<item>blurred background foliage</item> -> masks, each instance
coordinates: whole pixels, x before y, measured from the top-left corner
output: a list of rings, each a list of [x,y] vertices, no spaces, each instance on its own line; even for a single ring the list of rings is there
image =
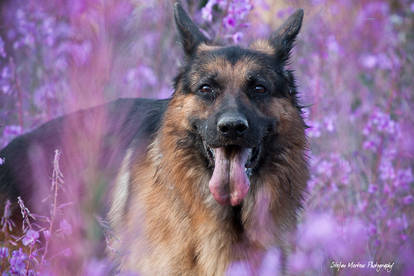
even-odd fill
[[[196,22],[211,39],[246,46],[254,39],[267,37],[297,8],[305,8],[305,19],[288,67],[295,70],[302,104],[306,106],[304,115],[309,126],[311,176],[306,203],[297,234],[292,236],[294,248],[288,268],[296,275],[343,274],[330,268],[331,261],[394,263],[393,273],[404,275],[414,273],[413,165],[414,155],[414,2],[406,0],[393,1],[377,0],[302,1],[242,0],[202,0],[183,3]],[[172,94],[172,82],[182,59],[172,18],[172,1],[105,0],[1,0],[0,8],[0,146],[5,146],[12,138],[62,114],[122,97],[166,98]],[[269,262],[265,271],[273,271],[278,262]],[[375,269],[366,269],[365,274],[375,274]],[[102,265],[90,255],[94,266]],[[343,273],[359,273],[359,270],[347,270]],[[89,269],[85,260],[85,272]]]

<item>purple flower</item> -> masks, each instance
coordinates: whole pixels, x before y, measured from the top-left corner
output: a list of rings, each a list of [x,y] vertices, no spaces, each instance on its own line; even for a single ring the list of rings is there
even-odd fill
[[[392,192],[391,191],[390,185],[386,184],[385,183],[383,190],[384,193],[388,195]]]
[[[311,124],[310,128],[307,129],[307,133],[309,137],[316,138],[320,137],[321,136],[321,132],[320,127],[321,129],[321,124],[317,121],[312,121]]]
[[[372,194],[378,191],[378,186],[374,184],[370,184],[368,188],[368,193],[371,193]]]
[[[378,56],[378,65],[383,69],[392,69],[393,64],[389,57],[383,53]]]
[[[414,197],[412,195],[408,195],[403,198],[403,203],[406,205],[411,205],[414,201]]]
[[[250,2],[249,0],[238,0],[236,1],[232,1],[229,3],[227,15],[223,18],[223,26],[227,29],[233,30],[235,28],[239,26],[239,27],[243,27],[243,22],[246,17],[253,8],[253,6]]]
[[[398,242],[403,242],[407,256],[395,255],[396,263],[402,264],[402,275],[414,275],[414,267],[410,262],[414,251],[412,246],[413,218],[402,214],[414,203],[412,161],[414,154],[413,96],[413,83],[408,80],[413,72],[410,63],[410,22],[414,9],[412,0],[393,8],[387,1],[369,1],[363,5],[356,6],[347,1],[312,0],[307,8],[312,18],[305,21],[291,60],[292,66],[286,64],[286,69],[296,69],[301,104],[312,107],[312,116],[308,116],[310,107],[304,109],[306,124],[313,127],[306,130],[310,140],[309,147],[312,151],[310,163],[309,197],[297,240],[296,250],[289,259],[289,265],[295,275],[319,275],[329,259],[343,260],[347,256],[361,261],[370,254],[382,256],[390,252],[402,252]],[[159,9],[150,1],[138,9],[132,8],[121,13],[122,20],[113,24],[112,16],[129,0],[111,1],[105,9],[86,1],[75,0],[70,7],[51,3],[45,8],[40,4],[18,5],[9,1],[5,10],[4,31],[0,40],[0,58],[3,62],[0,66],[0,147],[18,135],[71,107],[65,102],[81,101],[84,105],[94,104],[118,96],[117,92],[125,90],[119,96],[150,96],[163,98],[171,95],[170,81],[179,66],[175,51],[170,49],[175,41],[174,36],[168,33],[165,10]],[[190,17],[203,21],[204,26],[213,28],[210,33],[238,44],[251,41],[251,38],[267,37],[277,22],[273,20],[276,7],[263,1],[235,0],[208,0],[201,11],[193,4]],[[57,221],[58,239],[75,231],[68,221]],[[13,225],[7,208],[0,224],[4,232],[13,233]],[[90,274],[106,274],[98,260],[84,267],[90,269]],[[236,263],[232,267],[236,275],[246,274],[246,263]],[[28,246],[35,243],[36,234],[27,232],[23,237]],[[277,267],[276,258],[266,256],[263,267]],[[72,252],[68,249],[60,251],[56,258],[43,261],[51,263]],[[294,8],[279,10],[277,16],[285,18],[293,12]],[[32,229],[30,214],[25,210],[25,229]],[[15,66],[11,65],[6,46],[14,49],[13,61]],[[253,3],[259,7],[249,23],[248,18],[253,8]],[[3,263],[11,256],[0,248]],[[320,210],[329,210],[329,215],[312,215]],[[50,239],[50,232],[44,229],[43,234],[46,240]],[[366,250],[354,252],[356,243]],[[382,245],[376,249],[371,248],[377,240]],[[319,13],[321,3],[328,13]],[[369,243],[359,242],[361,238],[369,239]],[[89,264],[93,257],[88,256],[85,264]],[[91,243],[79,240],[83,246]],[[263,270],[274,274],[271,268]],[[0,164],[10,160],[0,159]],[[24,272],[25,259],[21,268]],[[249,24],[255,28],[246,29]],[[358,224],[358,219],[366,220]]]
[[[212,22],[212,11],[214,6],[217,5],[220,9],[224,9],[225,8],[227,4],[227,0],[209,0],[205,6],[201,11],[203,19],[208,22]]]
[[[381,138],[378,135],[374,134],[370,134],[364,142],[363,145],[364,149],[370,150],[374,152],[377,150],[381,142]]]
[[[236,32],[236,33],[232,35],[232,37],[233,43],[237,44],[241,41],[243,37],[243,33],[239,32]]]
[[[158,81],[158,78],[154,72],[151,67],[142,64],[137,67],[129,70],[128,70],[126,75],[124,79],[127,84],[134,88],[139,90],[144,88],[147,87],[152,87],[156,85]]]
[[[236,24],[236,19],[231,15],[226,16],[223,20],[223,23],[224,27],[230,29],[235,28]]]
[[[377,233],[377,227],[375,225],[371,224],[368,228],[368,234],[371,235],[376,235]]]
[[[11,140],[16,136],[21,134],[23,132],[21,127],[17,125],[7,125],[9,126],[5,126],[3,130],[3,141],[5,141],[7,143]]]
[[[5,162],[5,158],[0,157],[0,165],[3,165]]]
[[[71,45],[72,49],[71,51],[73,59],[75,60],[76,64],[81,65],[85,65],[88,61],[91,56],[92,50],[93,50],[93,46],[91,42],[89,41],[84,41],[82,42],[77,44],[73,44]]]
[[[2,70],[1,72],[0,79],[0,89],[4,94],[8,95],[12,93],[13,92],[12,85],[12,81],[11,70],[9,66],[5,66]]]
[[[244,275],[248,275],[247,272],[248,270],[249,272],[249,265],[247,262],[243,262],[239,261],[238,262],[234,262],[231,264],[230,265],[226,273],[227,276],[233,276]]]
[[[336,116],[334,115],[330,116],[327,116],[324,120],[325,127],[328,132],[333,132],[335,129],[334,121],[336,120]]]
[[[1,75],[2,79],[7,79],[11,78],[11,71],[10,67],[7,67],[7,66],[3,68]]]
[[[383,180],[394,180],[396,176],[395,170],[393,165],[391,157],[384,155],[381,161],[379,169],[380,173],[380,178]]]
[[[337,230],[337,226],[335,220],[331,215],[327,214],[311,214],[308,218],[306,222],[301,228],[299,232],[300,238],[300,243],[304,246],[311,248],[314,246],[330,246],[337,238],[338,233]]]
[[[361,60],[361,63],[365,68],[370,69],[374,68],[376,66],[377,62],[378,61],[376,56],[374,55],[365,55],[367,56],[363,56]]]
[[[408,169],[400,169],[397,171],[397,175],[394,184],[395,187],[398,187],[402,189],[406,189],[408,188],[410,183],[414,181],[414,177],[413,176],[412,171],[409,167]]]
[[[375,110],[372,114],[370,118],[370,122],[371,126],[374,126],[378,131],[383,133],[394,134],[396,129],[396,123],[391,119],[390,115],[383,112],[379,110]]]
[[[331,53],[335,54],[339,53],[339,45],[334,35],[332,35],[328,37],[327,46],[328,49]]]
[[[316,169],[319,174],[322,174],[329,178],[331,177],[333,173],[332,168],[333,170],[333,165],[330,161],[324,160],[318,165],[317,169]]]
[[[300,274],[300,272],[304,271],[310,268],[308,263],[309,259],[307,255],[301,250],[297,250],[288,258],[289,264],[289,266],[293,273]]]
[[[27,260],[27,256],[22,250],[22,248],[19,248],[19,250],[15,250],[12,252],[12,256],[9,260],[10,266],[10,272],[15,273],[16,273],[19,275],[24,275],[26,272],[26,267],[25,260]]]
[[[0,37],[0,57],[6,58],[4,57],[6,57],[6,53],[4,47],[4,42],[1,36]]]
[[[8,258],[9,254],[9,249],[6,247],[1,247],[0,250],[0,259],[7,258]]]
[[[203,8],[201,12],[202,12],[202,18],[206,21],[211,22],[212,20],[212,9],[206,6],[206,7]]]
[[[287,7],[289,8],[279,10],[276,15],[277,17],[282,18],[287,16],[294,12],[294,9],[291,7]]]
[[[140,79],[145,79],[147,83],[149,86],[153,86],[157,83],[158,79],[151,67],[143,65],[140,65],[137,69],[138,75]]]
[[[39,237],[39,233],[36,231],[32,229],[29,229],[26,233],[23,239],[22,240],[23,245],[27,246],[28,245],[33,246],[38,239]]]
[[[64,235],[68,235],[72,234],[72,228],[71,224],[70,224],[64,219],[60,221],[60,230]]]
[[[276,248],[268,250],[268,251],[265,256],[261,265],[258,275],[264,275],[262,276],[271,275],[275,275],[275,271],[280,271],[280,253]]]
[[[84,270],[84,274],[82,275],[101,276],[108,275],[111,269],[111,263],[105,259],[101,260],[95,259],[91,259],[87,264]]]
[[[201,9],[202,17],[205,21],[211,22],[212,20],[212,11],[213,7],[217,2],[217,0],[209,0],[205,7]]]

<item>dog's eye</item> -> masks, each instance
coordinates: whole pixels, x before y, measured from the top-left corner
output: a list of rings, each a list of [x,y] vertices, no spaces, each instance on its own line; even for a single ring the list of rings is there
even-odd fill
[[[261,85],[256,85],[254,89],[255,93],[260,94],[265,94],[267,91],[265,87]]]
[[[214,91],[213,90],[209,85],[202,85],[199,90],[199,92],[203,93],[204,94],[210,93]]]

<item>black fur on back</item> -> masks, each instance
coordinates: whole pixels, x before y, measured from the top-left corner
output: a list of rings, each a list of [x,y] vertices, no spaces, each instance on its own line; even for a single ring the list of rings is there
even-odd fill
[[[120,99],[106,104],[75,112],[52,120],[42,125],[30,132],[17,137],[0,151],[0,157],[5,158],[5,163],[0,166],[0,205],[3,205],[6,198],[15,203],[17,196],[21,196],[29,207],[36,205],[32,198],[36,182],[35,175],[39,175],[39,171],[33,171],[33,154],[35,159],[38,152],[42,157],[39,162],[45,163],[41,168],[46,180],[50,179],[53,169],[52,164],[56,148],[62,152],[61,167],[63,174],[69,171],[72,162],[71,158],[87,160],[88,156],[78,156],[83,154],[81,149],[71,149],[70,153],[66,151],[65,143],[68,135],[75,135],[77,140],[88,141],[88,134],[93,132],[96,117],[100,114],[105,115],[102,137],[98,156],[100,168],[109,183],[115,175],[118,167],[121,162],[127,148],[132,145],[145,148],[160,126],[163,116],[170,99],[159,100],[151,99],[134,99]],[[72,156],[75,151],[76,156]]]

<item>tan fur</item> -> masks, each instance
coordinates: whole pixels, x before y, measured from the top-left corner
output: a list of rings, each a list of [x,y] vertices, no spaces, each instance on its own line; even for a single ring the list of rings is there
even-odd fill
[[[220,48],[220,46],[212,45],[208,45],[204,43],[202,43],[198,46],[197,50],[198,52],[207,51],[215,50]]]
[[[235,66],[231,64],[223,58],[217,58],[217,59],[209,63],[203,65],[203,69],[210,72],[215,72],[219,73],[219,77],[225,80],[230,82],[229,86],[235,88],[237,87],[245,80],[246,76],[249,72],[259,68],[257,64],[253,60],[245,59],[236,63]],[[197,72],[193,76],[194,81],[200,77]]]
[[[265,53],[270,55],[274,54],[275,50],[274,49],[269,43],[268,41],[264,40],[258,40],[251,44],[249,48],[250,48],[253,50],[254,50]]]
[[[159,132],[149,147],[144,159],[132,161],[129,201],[126,212],[122,217],[121,227],[114,227],[119,231],[115,234],[123,239],[112,243],[118,250],[121,271],[137,271],[143,275],[224,275],[230,263],[240,260],[250,262],[252,273],[261,263],[261,258],[266,250],[276,246],[283,250],[287,249],[284,233],[294,230],[296,223],[296,213],[299,208],[308,175],[304,153],[306,146],[303,122],[297,108],[293,106],[289,99],[274,98],[256,111],[276,118],[281,139],[276,143],[281,143],[286,150],[277,161],[272,159],[264,164],[260,174],[251,177],[251,188],[244,202],[241,212],[241,219],[245,230],[242,234],[235,232],[228,218],[229,207],[219,205],[211,195],[208,186],[210,175],[200,156],[192,150],[178,147],[190,127],[188,119],[195,115],[201,118],[207,117],[212,108],[205,105],[193,94],[176,93],[169,105]],[[220,72],[220,76],[228,80],[235,89],[225,93],[235,93],[248,72],[257,66],[253,61],[243,60],[233,65],[223,60],[218,59],[213,62],[205,65],[207,70]],[[198,73],[193,71],[193,80],[197,82]]]
[[[112,192],[113,196],[112,197],[111,207],[109,211],[108,217],[112,220],[109,222],[113,225],[120,226],[122,217],[120,216],[123,212],[124,207],[125,208],[128,197],[129,188],[130,180],[130,168],[131,157],[133,152],[132,148],[128,149],[120,168],[116,180],[117,185],[114,186]]]

